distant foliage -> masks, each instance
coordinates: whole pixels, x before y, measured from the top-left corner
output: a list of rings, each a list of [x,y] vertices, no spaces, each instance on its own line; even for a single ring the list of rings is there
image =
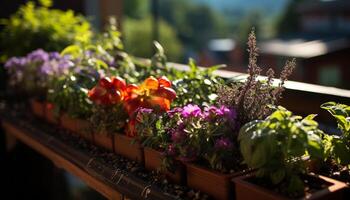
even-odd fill
[[[219,90],[219,101],[223,104],[237,109],[239,121],[243,124],[256,119],[263,119],[272,112],[270,105],[277,105],[278,100],[279,100],[284,89],[283,86],[288,77],[292,72],[295,67],[295,60],[287,61],[280,75],[280,81],[277,87],[273,86],[275,72],[271,69],[269,69],[266,74],[268,79],[263,80],[259,80],[259,77],[262,70],[257,64],[258,50],[256,43],[256,37],[253,29],[249,36],[248,43],[249,60],[248,69],[248,77],[244,83],[240,82],[235,82],[228,86],[222,86]]]
[[[128,18],[124,20],[124,26],[123,24],[124,31],[123,33],[125,37],[125,45],[126,51],[136,56],[145,58],[153,56],[152,47],[152,39],[153,41],[152,33],[152,22],[150,17],[147,17],[143,19],[134,19]],[[183,54],[182,44],[178,39],[176,34],[176,30],[163,20],[160,20],[159,25],[159,42],[165,46],[163,47],[167,50],[166,53],[171,61],[178,61],[182,58]]]
[[[49,0],[42,0],[40,6],[35,5],[35,3],[31,1],[19,8],[19,10],[8,19],[2,19],[2,23],[4,24],[4,28],[0,35],[0,41],[2,52],[4,55],[3,60],[11,56],[22,56],[33,50],[41,48],[47,51],[60,51],[67,46],[82,40],[85,41],[90,40],[91,34],[90,25],[84,17],[75,15],[73,11],[63,11],[55,9],[50,9],[52,2]]]

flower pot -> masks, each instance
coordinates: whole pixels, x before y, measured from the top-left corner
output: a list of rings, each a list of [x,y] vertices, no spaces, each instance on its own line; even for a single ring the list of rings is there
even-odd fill
[[[48,122],[54,124],[59,124],[59,114],[57,113],[55,113],[54,105],[51,103],[45,103],[45,117]]]
[[[114,134],[110,134],[105,132],[94,133],[94,141],[95,145],[96,145],[103,148],[108,150],[112,152],[114,151]]]
[[[248,180],[254,176],[252,174],[248,174],[250,175],[240,176],[233,179],[235,184],[236,198],[238,200],[252,199],[259,200],[270,200],[291,199],[287,197],[270,190],[261,186],[255,184]],[[346,187],[346,184],[321,175],[310,175],[310,177],[315,177],[322,180],[326,182],[328,186],[323,189],[318,190],[311,193],[305,196],[298,199],[318,199],[322,200],[333,199],[343,199],[344,191]]]
[[[75,123],[77,123],[75,118],[69,116],[68,114],[64,113],[63,115],[62,113],[61,120],[61,126],[66,129],[72,132],[76,133],[78,132],[77,128],[77,124]]]
[[[89,121],[72,117],[65,113],[61,116],[60,120],[61,122],[61,126],[66,129],[73,133],[80,135],[83,138],[89,141],[93,141],[93,136],[91,129],[91,125]]]
[[[122,134],[115,134],[114,137],[114,147],[115,153],[116,153],[123,156],[127,158],[138,162],[142,164],[143,164],[144,160],[144,157],[142,145],[137,141],[135,141],[135,139]]]
[[[45,118],[45,105],[44,103],[39,101],[36,99],[31,99],[30,102],[31,109],[34,115],[41,118]]]
[[[145,168],[148,170],[160,170],[161,168],[162,160],[163,156],[162,153],[158,151],[148,147],[144,148]],[[181,162],[175,161],[175,169],[177,169],[173,173],[166,170],[162,171],[168,179],[175,183],[182,184],[184,184],[186,180],[185,178],[186,176],[186,169],[184,165]]]
[[[187,174],[187,185],[192,188],[197,189],[206,193],[213,197],[215,199],[221,200],[232,199],[234,195],[233,186],[231,179],[244,174],[248,172],[239,172],[231,174],[225,174],[212,170],[193,164],[186,164]]]

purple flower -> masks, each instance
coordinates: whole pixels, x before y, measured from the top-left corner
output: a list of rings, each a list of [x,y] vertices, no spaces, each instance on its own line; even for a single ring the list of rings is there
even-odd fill
[[[225,110],[225,115],[228,119],[232,120],[236,120],[237,118],[237,113],[235,109],[232,108],[230,109]]]
[[[153,112],[153,109],[145,108],[142,107],[138,109],[138,111],[139,113],[148,114]]]
[[[171,136],[171,140],[175,143],[180,143],[184,141],[187,137],[187,133],[184,130],[185,127],[184,124],[180,124],[178,128],[176,129],[171,130],[170,132]]]
[[[215,143],[215,149],[220,150],[228,150],[232,148],[233,147],[233,143],[231,142],[229,138],[221,137],[221,138],[216,140]]]
[[[182,117],[186,118],[191,117],[200,117],[202,114],[202,112],[199,106],[197,105],[188,104],[187,106],[183,107],[183,111],[181,113]]]
[[[50,60],[54,59],[58,59],[56,60],[61,59],[61,55],[57,52],[50,52],[49,54],[49,58]]]
[[[36,50],[32,52],[27,55],[28,60],[30,60],[32,62],[44,62],[49,60],[49,54],[41,49],[37,49],[39,50]]]
[[[4,66],[7,69],[14,68],[19,69],[17,68],[22,68],[26,65],[27,61],[28,60],[24,57],[13,57],[8,60],[7,61]]]
[[[154,109],[150,109],[141,107],[139,108],[134,112],[137,113],[136,116],[136,120],[141,123],[144,122],[145,119],[147,119],[147,116],[154,111],[152,110]]]
[[[169,111],[167,111],[168,116],[171,118],[177,113],[180,113],[184,110],[182,108],[178,107],[175,108]]]

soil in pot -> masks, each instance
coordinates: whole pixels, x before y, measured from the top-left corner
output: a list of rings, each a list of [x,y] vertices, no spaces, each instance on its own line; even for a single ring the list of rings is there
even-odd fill
[[[48,122],[54,124],[59,124],[60,118],[59,114],[55,112],[54,105],[51,103],[45,103],[45,117]]]
[[[114,135],[116,134],[110,134],[106,132],[102,131],[98,133],[95,133],[94,136],[94,141],[95,145],[96,145],[103,148],[108,150],[109,151],[113,152],[114,150]]]
[[[31,99],[30,102],[31,109],[34,115],[41,118],[45,118],[45,103],[43,102],[38,101],[40,100],[35,99]]]
[[[116,153],[123,156],[127,158],[138,162],[139,163],[143,164],[144,162],[144,157],[143,148],[139,141],[135,140],[135,139],[122,134],[114,134],[114,147],[115,153]]]
[[[198,165],[192,164],[186,164],[187,178],[187,183],[189,187],[200,190],[208,194],[214,198],[220,200],[233,199],[234,195],[233,184],[231,180],[233,178],[244,174],[248,172],[241,172],[226,174],[222,173],[202,167]]]
[[[163,156],[161,152],[145,146],[144,150],[145,164],[145,168],[148,170],[155,171],[159,171],[165,175],[169,180],[175,183],[181,184],[185,184],[186,180],[186,170],[185,165],[178,161],[176,161],[175,165],[175,171],[171,172],[161,168]]]
[[[242,176],[234,178],[233,180],[235,184],[236,198],[238,200],[254,199],[257,200],[268,200],[291,199],[318,199],[322,200],[333,199],[343,199],[344,193],[345,187],[346,189],[346,184],[324,176],[316,175],[309,175],[304,177],[305,187],[305,196],[293,197],[283,195],[283,191],[287,188],[282,186],[279,187],[268,185],[264,182],[250,174],[251,175]]]

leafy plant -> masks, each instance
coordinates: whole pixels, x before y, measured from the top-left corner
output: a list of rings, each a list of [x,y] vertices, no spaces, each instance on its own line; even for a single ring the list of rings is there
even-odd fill
[[[91,36],[92,34],[89,22],[82,16],[75,15],[73,11],[63,11],[55,9],[50,9],[52,2],[49,0],[40,0],[40,6],[35,5],[35,3],[31,1],[19,8],[17,12],[8,19],[2,19],[2,24],[4,24],[4,28],[0,35],[0,41],[4,56],[2,59],[6,59],[12,56],[22,56],[36,49],[42,48],[47,51],[60,51],[67,46],[82,41],[90,41]]]
[[[292,72],[295,67],[295,60],[287,61],[281,73],[279,82],[277,87],[274,86],[274,72],[271,68],[266,72],[267,79],[263,80],[259,80],[259,77],[262,70],[257,64],[258,49],[256,45],[256,37],[253,29],[249,36],[248,41],[249,62],[248,67],[248,76],[245,82],[243,83],[239,81],[235,82],[230,85],[220,87],[218,93],[219,97],[218,99],[221,104],[236,108],[238,114],[238,118],[242,125],[252,120],[263,119],[269,115],[272,111],[270,105],[277,105],[278,102],[284,89],[283,86],[288,77]]]
[[[184,106],[190,103],[200,105],[211,105],[216,101],[217,97],[216,93],[219,86],[224,83],[223,79],[212,73],[223,65],[219,65],[204,69],[198,67],[193,59],[189,59],[189,69],[184,71],[171,67],[167,60],[163,47],[156,41],[154,44],[156,52],[152,58],[150,63],[145,62],[145,60],[136,60],[133,62],[131,57],[126,54],[123,54],[124,58],[121,62],[117,70],[118,74],[126,79],[130,82],[134,83],[138,83],[150,76],[158,77],[159,76],[166,76],[173,82],[173,86],[177,93],[177,97],[172,105],[175,107],[180,106]]]
[[[338,126],[342,133],[340,136],[336,135],[325,135],[326,152],[329,156],[335,159],[338,164],[350,166],[350,155],[349,157],[350,152],[350,106],[333,102],[328,102],[321,105],[321,109],[322,108],[326,110],[336,119]]]
[[[71,116],[85,119],[90,117],[92,113],[92,102],[88,98],[87,94],[89,89],[93,87],[96,82],[100,79],[100,75],[96,70],[76,67],[67,75],[68,76],[56,78],[52,86],[48,91],[48,101],[54,104],[56,111],[63,111],[67,112]]]
[[[255,120],[244,125],[240,130],[238,139],[240,143],[240,149],[245,163],[251,168],[256,169],[256,178],[262,178],[274,187],[286,188],[286,191],[282,191],[293,197],[302,195],[304,191],[304,183],[301,176],[307,173],[306,163],[308,159],[318,159],[323,158],[323,147],[321,137],[322,131],[318,128],[318,124],[313,118],[317,115],[310,115],[304,118],[294,115],[289,111],[282,107],[278,107],[273,113],[264,120]]]
[[[123,100],[127,97],[126,88],[127,86],[125,80],[119,77],[113,77],[109,78],[105,77],[100,79],[97,85],[90,90],[89,89],[88,95],[89,99],[94,102],[93,112],[89,119],[94,129],[99,132],[103,132],[111,134],[123,129],[126,123],[128,117],[126,112],[123,107]]]

